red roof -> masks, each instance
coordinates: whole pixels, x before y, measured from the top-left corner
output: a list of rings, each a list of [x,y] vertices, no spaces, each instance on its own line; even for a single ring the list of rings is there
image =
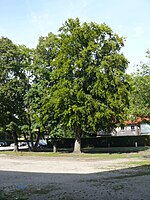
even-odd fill
[[[125,124],[139,124],[143,122],[149,122],[150,124],[150,118],[144,117],[137,117],[136,120],[131,121],[133,120],[129,120],[125,121]]]

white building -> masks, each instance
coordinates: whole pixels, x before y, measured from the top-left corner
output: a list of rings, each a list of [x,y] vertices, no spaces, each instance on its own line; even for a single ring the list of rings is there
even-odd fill
[[[150,135],[150,125],[146,123],[137,124],[131,123],[133,124],[122,125],[119,127],[115,128],[113,132],[112,133],[113,136],[120,136],[135,135]]]

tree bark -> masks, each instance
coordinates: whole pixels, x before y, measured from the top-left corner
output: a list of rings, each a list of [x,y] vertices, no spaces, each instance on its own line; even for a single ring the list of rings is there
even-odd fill
[[[22,133],[24,134],[24,137],[29,149],[29,151],[32,151],[31,144],[30,144],[26,135],[26,133]]]
[[[17,152],[18,150],[18,140],[16,132],[13,131],[13,135],[14,143],[14,150],[12,151]]]
[[[57,140],[55,135],[54,134],[53,145],[53,152],[56,153],[57,151]]]
[[[36,145],[32,145],[36,148],[37,148],[40,138],[41,132],[40,133],[40,128],[38,128],[38,131],[35,144]],[[32,142],[34,142],[33,140]]]
[[[57,151],[56,144],[54,142],[53,147],[53,152],[56,153]]]
[[[75,140],[74,149],[73,153],[81,153],[81,126],[80,128],[79,126],[75,128]]]

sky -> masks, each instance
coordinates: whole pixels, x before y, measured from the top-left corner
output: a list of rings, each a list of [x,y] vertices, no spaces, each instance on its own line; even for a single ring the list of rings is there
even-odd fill
[[[59,29],[65,21],[69,18],[74,18],[78,17],[82,23],[85,22],[90,22],[92,21],[100,24],[105,23],[112,28],[113,32],[118,34],[118,35],[126,38],[125,46],[122,50],[124,54],[130,63],[127,72],[130,73],[134,72],[136,68],[135,66],[141,62],[147,62],[146,56],[145,52],[150,48],[150,0],[0,0],[0,36],[8,37],[10,39],[16,44],[23,44],[28,47],[35,48],[38,42],[39,36],[46,36],[50,32],[57,34]]]

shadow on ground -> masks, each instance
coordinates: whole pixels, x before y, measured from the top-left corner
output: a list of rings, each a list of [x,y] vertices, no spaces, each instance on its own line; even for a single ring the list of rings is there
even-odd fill
[[[87,174],[47,173],[30,173],[26,172],[4,171],[0,171],[0,199],[3,200],[41,200],[39,199],[46,200],[84,200],[82,199],[91,200],[146,200],[150,200],[150,192],[149,188],[150,180],[150,165],[143,165],[143,166],[105,172]]]

